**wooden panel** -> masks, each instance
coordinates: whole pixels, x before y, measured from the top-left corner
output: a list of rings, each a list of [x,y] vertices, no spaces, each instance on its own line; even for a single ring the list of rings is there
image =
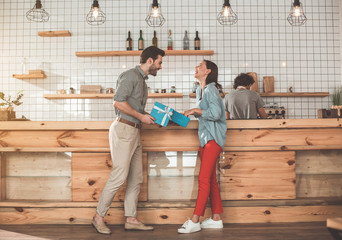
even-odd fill
[[[341,120],[339,119],[266,119],[264,120],[260,119],[255,120],[227,120],[227,128],[230,129],[274,129],[272,128],[281,129],[296,129],[301,128],[299,129],[314,128],[337,128],[342,129]],[[336,131],[331,129],[329,130]],[[1,128],[1,122],[0,125]]]
[[[41,37],[64,37],[71,36],[71,33],[67,30],[63,30],[61,31],[42,31],[38,32],[38,35]]]
[[[275,206],[279,207],[308,206],[324,206],[341,205],[341,198],[314,198],[306,199],[308,198],[292,199],[256,200],[250,201],[242,200],[238,200],[222,201],[223,207],[266,207]],[[96,208],[98,204],[97,202],[83,202],[61,201],[29,201],[13,200],[11,201],[0,202],[0,207],[13,207],[40,208]],[[171,201],[166,200],[162,201],[156,201],[138,202],[138,208],[195,208],[196,202],[194,201]],[[124,207],[124,202],[114,202],[114,200],[111,204],[111,208],[120,208]]]
[[[112,163],[111,158],[109,153],[74,153],[72,156],[72,201],[98,201],[103,188],[107,181],[112,167]],[[142,185],[141,183],[141,189],[139,197],[139,201],[147,201],[148,198],[147,193],[147,155],[145,152],[143,155],[143,172],[144,180]],[[125,193],[126,187],[126,182],[120,189],[115,196],[114,201],[123,201]]]
[[[5,154],[0,152],[0,200],[2,201],[6,199],[6,177],[5,179],[6,173],[6,165]]]
[[[142,131],[141,140],[144,147],[154,147],[152,146],[161,147],[169,147],[190,146],[199,147],[198,130],[184,130],[186,129],[173,130],[161,129],[156,132],[154,131],[145,130],[143,129]],[[157,133],[158,137],[155,137]],[[179,137],[182,136],[181,138]]]
[[[148,181],[149,183],[149,190],[148,188],[149,196],[149,200],[196,200],[198,192],[198,178],[193,176],[182,176],[178,177],[149,177]]]
[[[278,150],[301,149],[329,149],[334,148],[339,150],[342,146],[342,128],[336,129],[315,129],[315,132],[310,129],[264,129],[234,130],[228,129],[226,147],[253,147],[259,147],[263,150],[272,149]],[[97,148],[103,148],[108,149],[108,130],[100,131],[89,131],[85,130],[83,131],[0,131],[0,146],[5,148],[9,147],[28,148],[32,147],[47,148],[65,148],[65,152],[69,148],[82,148],[86,149]],[[199,147],[198,133],[196,129],[187,129],[174,127],[166,129],[157,128],[155,132],[147,128],[142,130],[142,142],[144,148],[174,148]],[[245,151],[250,151],[254,148],[248,149]],[[95,140],[90,142],[89,139]],[[17,149],[10,149],[12,151]]]
[[[283,129],[276,129],[254,130],[227,130],[227,137],[226,146],[288,146],[303,146],[326,145],[341,145],[342,143],[342,128],[340,129],[334,129],[333,131],[330,129],[315,129],[315,132],[311,129],[293,129],[289,130]]]
[[[330,217],[338,217],[342,215],[342,205],[334,205],[332,206],[302,206],[280,207],[224,207],[224,211],[222,218],[224,223],[258,223],[281,222],[308,222],[325,221]],[[19,206],[12,208],[0,207],[0,224],[90,224],[92,218],[95,212],[95,208],[24,208]],[[140,220],[148,224],[183,224],[186,216],[190,216],[193,212],[193,208],[164,208],[154,208],[138,209],[138,215]],[[125,220],[123,208],[111,208],[106,217],[107,224],[123,224]],[[211,213],[208,209],[204,217],[209,217]]]
[[[71,169],[70,158],[67,154],[63,153],[7,153],[5,165],[6,165],[6,190],[5,192],[7,200],[12,199],[55,200],[55,199],[66,200],[71,200],[70,178],[71,174]]]
[[[297,174],[296,189],[297,197],[307,198],[322,197],[342,197],[342,174]]]
[[[220,187],[222,200],[251,199],[293,199],[296,197],[295,190],[295,152],[233,152],[231,153],[224,153],[220,160]]]
[[[99,130],[108,131],[109,128],[113,121],[30,121],[24,122],[4,121],[0,123],[0,130],[56,130]]]
[[[342,129],[341,119],[266,119],[260,119],[256,120],[227,120],[227,129],[275,129],[291,129],[324,128],[328,128],[332,131],[336,130],[332,128]],[[12,121],[0,121],[0,130],[101,130],[108,131],[112,121],[28,121],[24,122]],[[197,130],[198,126],[198,120],[191,120],[187,126],[186,130],[192,129]],[[160,127],[156,125],[143,125],[143,129],[147,130],[160,130]],[[167,129],[177,129],[182,130],[185,128],[178,126],[168,126]]]
[[[272,76],[264,76],[263,78],[264,92],[267,93],[273,93],[274,91],[274,77]]]
[[[312,151],[296,151],[296,173],[299,174],[338,174],[342,175],[342,150],[314,150],[316,151],[310,150]]]
[[[70,177],[6,177],[6,199],[9,200],[15,199],[16,200],[22,199],[25,200],[64,200],[69,201],[71,200]]]
[[[342,231],[342,218],[340,217],[338,218],[328,218],[327,221],[327,227],[329,228],[336,229]]]
[[[71,158],[68,154],[62,153],[47,153],[6,153],[6,163],[7,167],[6,173],[8,177],[13,176],[19,177],[20,176],[26,177],[29,176],[54,176],[54,177],[58,176],[71,177]]]
[[[38,146],[42,148],[49,147],[83,147],[87,148],[92,147],[98,148],[109,147],[108,140],[108,131],[89,131],[85,130],[83,131],[4,131],[0,132],[0,147],[10,147],[14,146],[21,147],[36,147]],[[93,141],[89,141],[90,138]]]
[[[143,51],[93,51],[91,52],[76,52],[76,56],[79,57],[90,57],[119,56],[140,56],[142,52]],[[190,55],[188,56],[195,55],[213,55],[215,51],[211,50],[165,50],[165,55]]]

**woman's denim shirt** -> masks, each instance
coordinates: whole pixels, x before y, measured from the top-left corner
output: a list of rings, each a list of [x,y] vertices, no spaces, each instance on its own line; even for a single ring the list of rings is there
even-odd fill
[[[203,90],[203,96],[201,100],[201,94],[202,90],[199,86],[196,91],[196,98],[197,108],[202,109],[202,115],[195,115],[199,120],[198,133],[201,147],[204,147],[208,141],[213,140],[223,149],[226,141],[226,133],[227,127],[226,122],[225,111],[223,101],[220,95],[218,90],[213,82],[205,86]]]

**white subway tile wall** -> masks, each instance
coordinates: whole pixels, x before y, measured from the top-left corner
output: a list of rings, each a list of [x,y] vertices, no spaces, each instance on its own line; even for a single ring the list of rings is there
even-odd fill
[[[224,87],[225,92],[231,91],[234,79],[240,72],[257,72],[259,79],[259,89],[263,91],[262,76],[275,76],[275,92],[288,92],[289,86],[296,92],[332,92],[335,87],[341,84],[340,71],[339,0],[311,0],[303,1],[305,13],[308,19],[306,25],[299,27],[292,27],[286,20],[291,6],[292,0],[231,0],[230,2],[239,19],[235,26],[221,26],[215,18],[223,5],[223,0],[206,1],[202,0],[160,0],[161,8],[166,21],[162,27],[151,28],[144,22],[152,0],[99,0],[100,7],[106,13],[107,21],[101,26],[89,26],[84,19],[90,8],[93,0],[60,0],[56,1],[42,0],[43,7],[50,15],[50,20],[45,23],[29,22],[24,15],[35,4],[34,0],[13,0],[0,2],[0,44],[1,48],[0,65],[0,90],[8,94],[13,95],[20,90],[24,90],[23,105],[16,107],[17,117],[24,116],[32,120],[113,120],[114,113],[111,99],[71,99],[50,100],[43,98],[43,94],[54,94],[58,90],[73,87],[79,94],[80,85],[88,84],[101,85],[103,89],[115,87],[117,79],[120,73],[139,64],[139,57],[75,57],[75,51],[102,51],[125,50],[127,34],[131,30],[133,41],[133,51],[138,49],[139,29],[143,31],[145,46],[151,45],[154,29],[157,33],[159,47],[166,50],[168,30],[172,30],[174,49],[181,49],[185,29],[189,32],[190,48],[194,50],[195,31],[199,31],[202,50],[215,50],[214,56],[166,56],[163,61],[163,68],[156,77],[150,77],[147,83],[151,90],[165,88],[168,92],[171,86],[176,86],[176,91],[184,93],[184,98],[149,99],[146,110],[150,111],[155,100],[174,108],[179,112],[195,106],[195,99],[189,98],[194,80],[194,67],[204,58],[214,61],[219,66],[219,81]],[[264,97],[265,103],[275,103],[288,109],[286,118],[316,118],[318,108],[329,108],[331,104],[329,97]],[[48,78],[42,79],[18,80],[11,75],[23,73],[23,61],[25,57],[27,69],[42,69]],[[70,30],[72,37],[38,37],[38,31]]]

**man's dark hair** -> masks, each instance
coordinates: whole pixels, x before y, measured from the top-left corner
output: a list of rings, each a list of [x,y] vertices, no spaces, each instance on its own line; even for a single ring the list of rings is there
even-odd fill
[[[158,48],[154,46],[150,46],[143,50],[143,51],[140,56],[140,63],[142,64],[147,62],[148,58],[152,58],[154,62],[158,57],[158,55],[161,55],[163,58],[165,55],[165,51]]]
[[[255,82],[252,76],[249,75],[245,73],[242,73],[240,74],[235,78],[233,88],[236,89],[237,89],[238,86],[242,86],[246,87],[253,84]]]

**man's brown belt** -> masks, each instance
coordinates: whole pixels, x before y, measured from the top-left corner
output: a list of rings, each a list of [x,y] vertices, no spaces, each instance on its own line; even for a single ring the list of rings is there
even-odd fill
[[[121,118],[118,117],[116,120],[125,124],[132,126],[136,128],[141,129],[141,124],[134,123],[125,119]]]

